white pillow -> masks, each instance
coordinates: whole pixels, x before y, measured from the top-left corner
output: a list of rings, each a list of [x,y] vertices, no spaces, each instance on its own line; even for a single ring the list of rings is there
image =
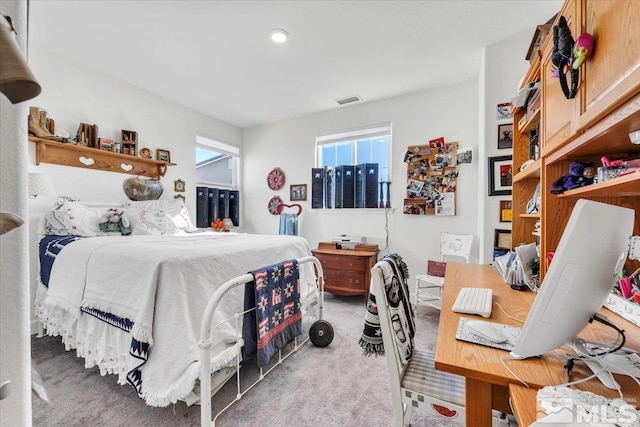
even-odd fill
[[[159,211],[166,213],[173,220],[178,230],[190,230],[195,228],[190,219],[190,217],[186,207],[182,201],[175,199],[164,199],[162,200],[136,201],[130,201],[126,203],[126,206],[136,210]],[[125,212],[128,213],[130,217],[135,215],[135,213],[128,210]]]
[[[99,223],[110,208],[106,207],[89,207],[77,202],[70,202],[66,201],[48,213],[46,217],[52,229],[55,234],[65,234],[89,237],[103,234],[99,228]]]
[[[126,212],[131,223],[132,229],[132,235],[169,235],[177,233],[178,229],[171,217],[164,212],[151,210],[133,210],[133,209]]]

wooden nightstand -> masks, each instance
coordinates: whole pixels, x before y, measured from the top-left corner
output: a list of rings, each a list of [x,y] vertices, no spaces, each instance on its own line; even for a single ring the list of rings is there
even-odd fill
[[[366,244],[357,245],[354,249],[338,249],[336,243],[330,242],[320,242],[317,249],[312,250],[313,255],[318,258],[322,265],[324,276],[324,290],[333,294],[346,296],[357,295],[368,296],[370,281],[370,271],[377,261],[378,249],[378,245]]]

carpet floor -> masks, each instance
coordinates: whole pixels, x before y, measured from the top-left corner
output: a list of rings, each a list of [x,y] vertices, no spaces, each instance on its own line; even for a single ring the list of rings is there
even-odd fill
[[[261,426],[358,427],[382,427],[391,425],[392,405],[385,357],[364,357],[358,342],[362,330],[365,312],[365,301],[363,297],[339,297],[326,294],[324,318],[334,327],[334,340],[328,347],[318,348],[309,343],[290,357],[217,419],[216,425],[223,427]],[[66,352],[59,337],[32,337],[32,355],[42,376],[51,402],[47,404],[35,398],[33,402],[33,427],[68,426],[132,426],[141,427],[200,426],[200,405],[188,407],[182,402],[162,408],[150,407],[137,397],[132,387],[118,385],[113,376],[102,377],[97,368],[85,369],[83,359],[77,358],[74,351]],[[419,307],[416,314],[416,346],[422,350],[433,349],[435,345],[439,315],[437,310]],[[454,426],[450,421],[422,411],[413,411],[412,426]],[[216,413],[236,396],[235,381],[231,380],[213,397],[213,412]],[[258,375],[255,367],[242,368],[241,379]]]

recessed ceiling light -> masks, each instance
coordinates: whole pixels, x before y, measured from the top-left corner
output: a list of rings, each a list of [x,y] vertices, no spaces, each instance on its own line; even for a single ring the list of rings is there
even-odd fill
[[[284,43],[288,40],[289,34],[286,30],[277,28],[270,31],[270,35],[273,42],[277,44],[282,44]]]

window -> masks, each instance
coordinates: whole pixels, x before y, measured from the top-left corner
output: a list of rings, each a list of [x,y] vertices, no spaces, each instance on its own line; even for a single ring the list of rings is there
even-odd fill
[[[212,186],[228,189],[238,189],[239,165],[240,148],[235,146],[200,135],[196,135],[196,179],[197,185]]]
[[[384,124],[330,134],[316,137],[316,167],[327,167],[334,168],[340,165],[356,165],[364,163],[378,163],[378,181],[389,181],[391,158],[391,123]]]

